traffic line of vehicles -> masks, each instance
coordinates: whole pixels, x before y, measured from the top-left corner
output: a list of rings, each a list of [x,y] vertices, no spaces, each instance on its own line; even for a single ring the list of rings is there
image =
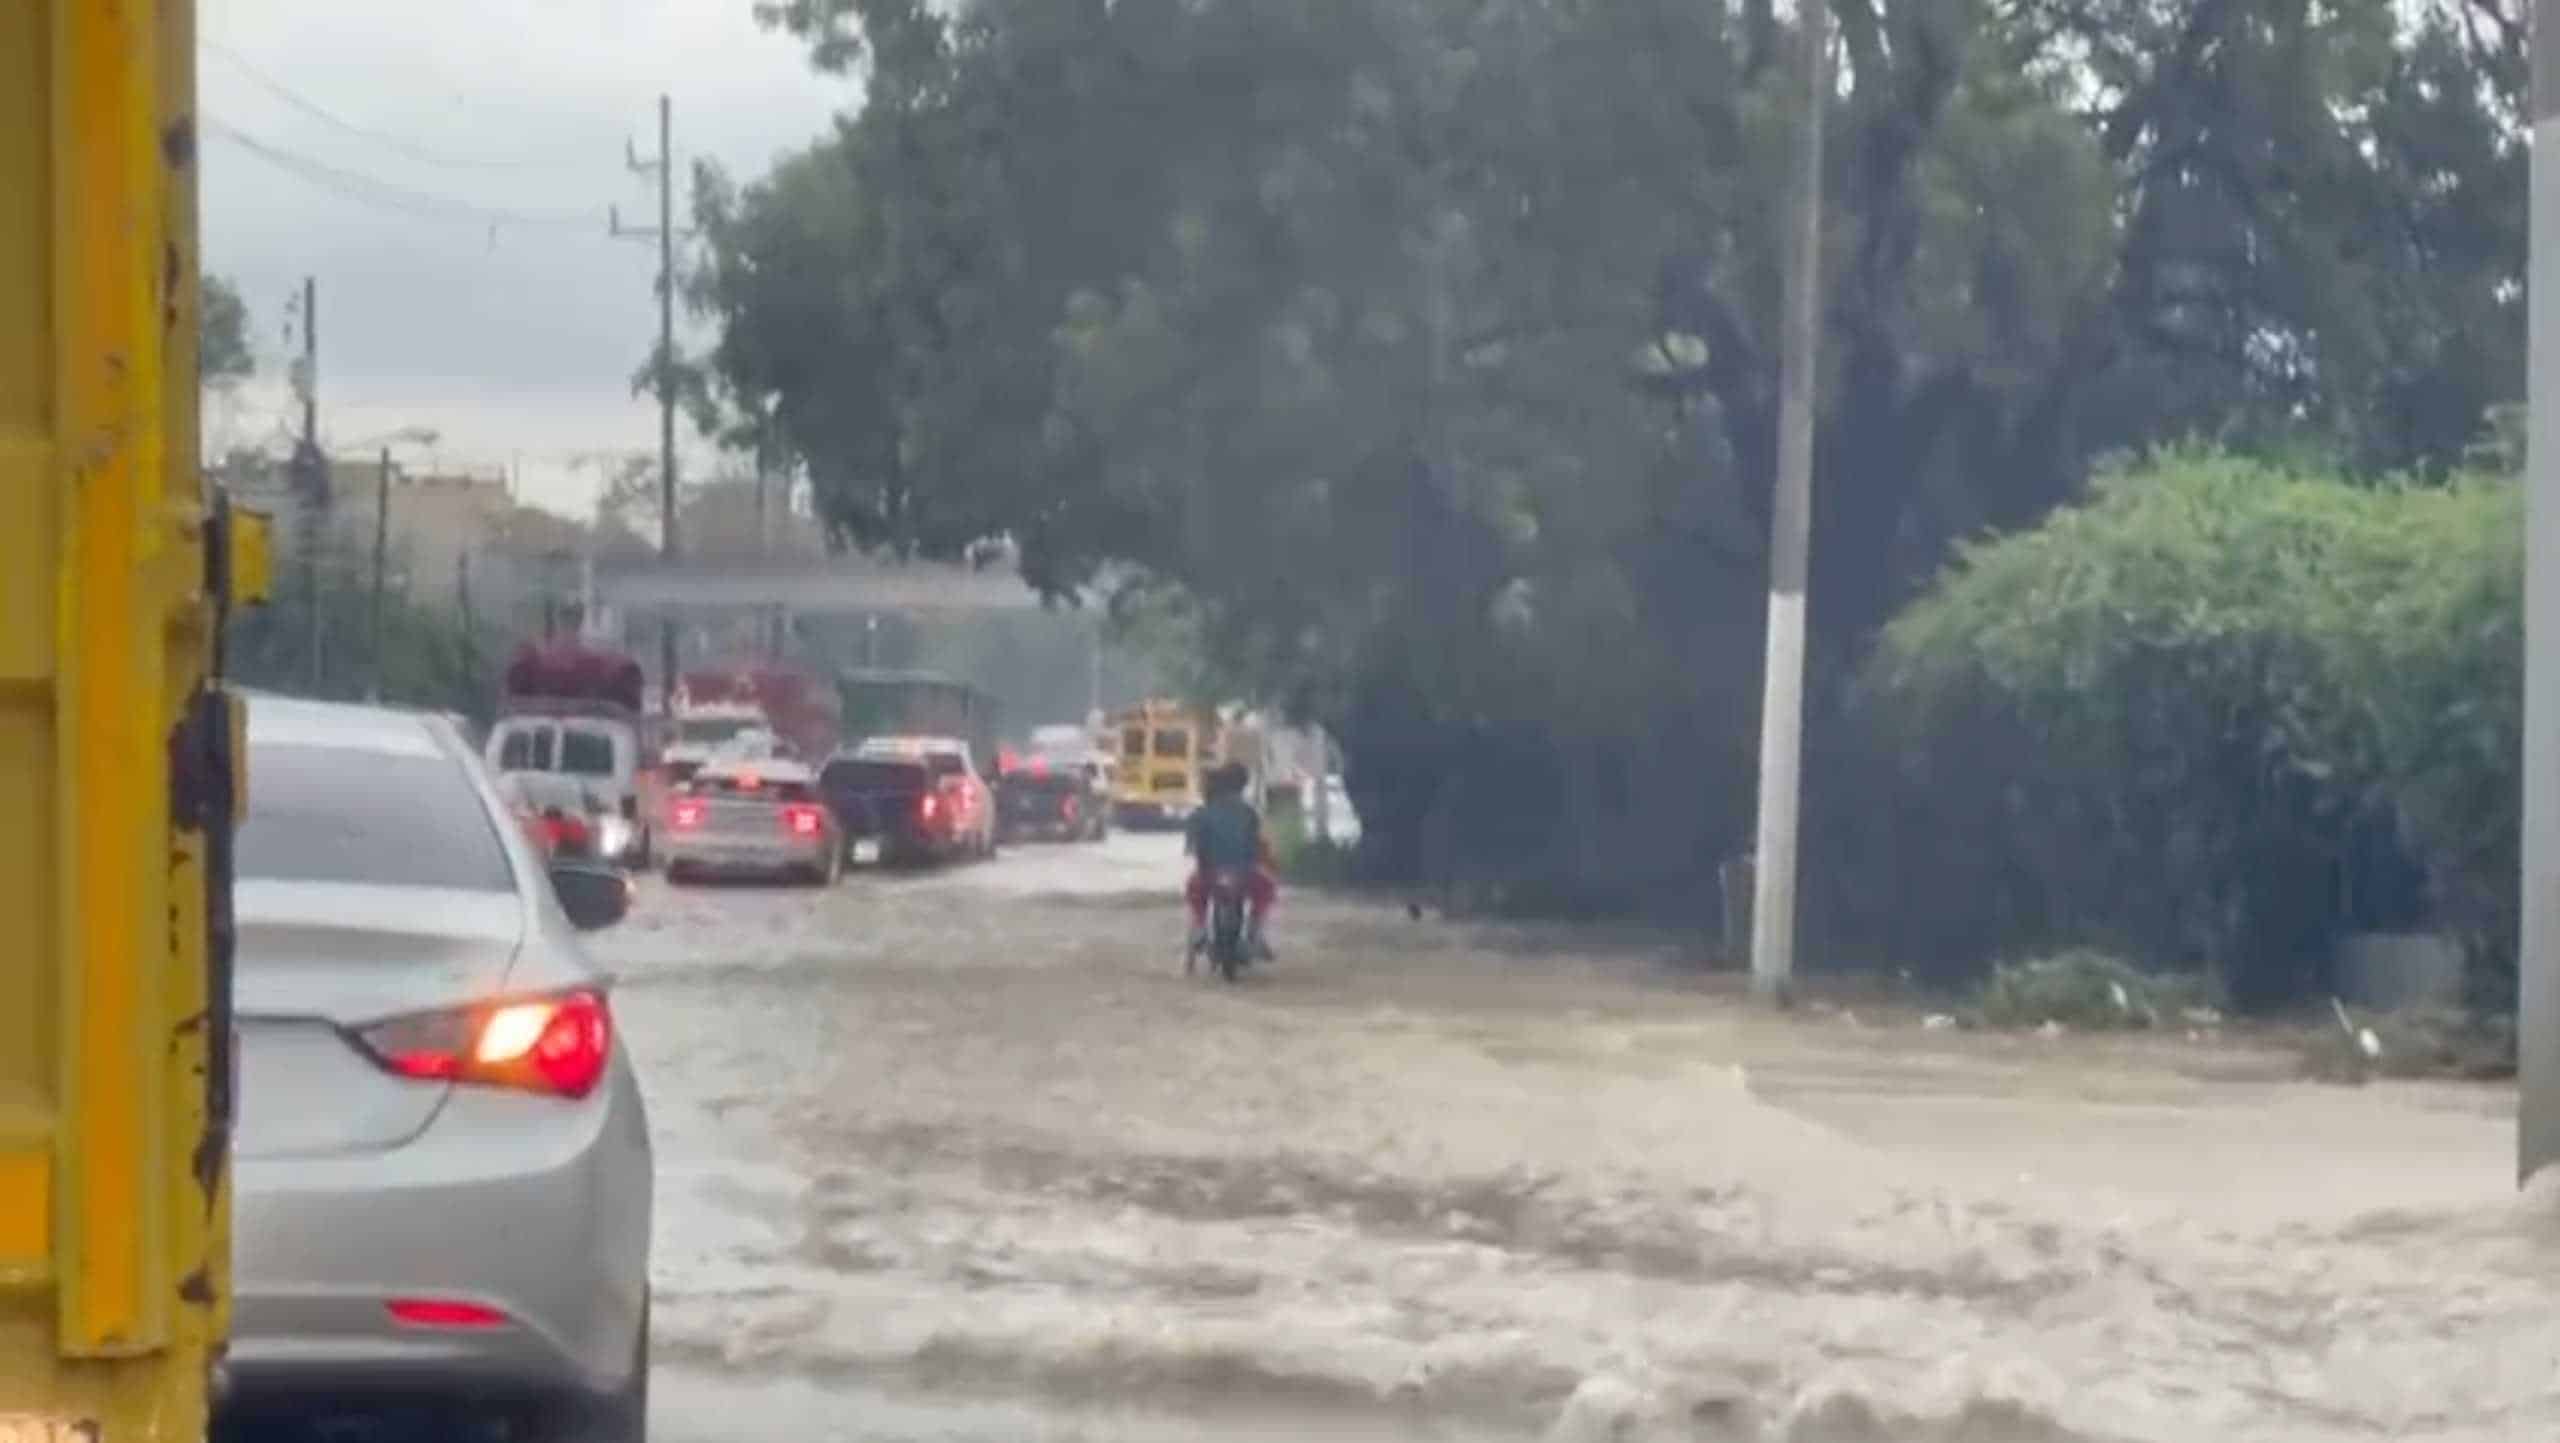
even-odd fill
[[[599,857],[636,870],[662,864],[671,881],[747,876],[828,885],[850,867],[933,865],[987,857],[1007,842],[1098,842],[1116,827],[1179,827],[1202,803],[1206,773],[1225,759],[1247,760],[1270,802],[1277,793],[1348,822],[1348,801],[1331,792],[1321,753],[1310,766],[1290,755],[1283,734],[1244,714],[1154,699],[1112,716],[1034,729],[1025,752],[997,746],[997,709],[985,692],[953,678],[918,671],[850,670],[831,689],[793,668],[765,661],[682,672],[667,716],[649,716],[640,666],[626,655],[569,639],[522,647],[510,667],[485,756],[524,827],[549,853]]]

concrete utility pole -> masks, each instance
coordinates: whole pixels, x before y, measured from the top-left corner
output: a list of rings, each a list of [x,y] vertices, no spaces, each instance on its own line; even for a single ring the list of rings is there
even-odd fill
[[[389,445],[380,447],[378,458],[377,513],[371,560],[371,582],[368,625],[372,674],[371,698],[377,701],[381,698],[385,656],[384,649],[383,614],[387,566],[388,514],[390,499],[391,461]]]
[[[674,248],[678,233],[673,225],[674,153],[672,149],[671,98],[663,93],[658,102],[659,146],[655,158],[644,160],[635,153],[627,154],[627,166],[636,173],[654,173],[658,186],[659,224],[653,228],[622,227],[617,211],[609,213],[609,232],[617,237],[654,238],[658,243],[660,264],[657,281],[660,334],[655,370],[660,410],[661,557],[671,565],[680,555],[680,523],[677,503],[678,477],[675,447],[676,359],[673,335],[674,294],[677,287]],[[676,620],[671,613],[661,616],[661,694],[666,711],[672,716],[678,664]]]
[[[2528,448],[2521,900],[2518,1036],[2520,1072],[2519,1180],[2560,1159],[2560,747],[2560,573],[2560,46],[2545,47],[2560,31],[2560,0],[2535,0],[2530,44],[2532,130],[2529,280]]]
[[[1805,656],[1806,593],[1820,318],[1822,211],[1822,133],[1829,88],[1829,18],[1825,0],[1799,0],[1803,110],[1793,154],[1795,186],[1784,289],[1778,462],[1773,506],[1754,875],[1752,982],[1755,995],[1783,1000],[1790,985],[1794,958]]]
[[[298,530],[303,553],[307,607],[307,689],[316,696],[322,687],[325,671],[325,644],[322,552],[328,543],[331,496],[326,458],[317,441],[317,356],[316,277],[306,276],[302,291],[300,317],[303,351],[297,383],[303,414],[302,431],[290,467],[302,508]]]

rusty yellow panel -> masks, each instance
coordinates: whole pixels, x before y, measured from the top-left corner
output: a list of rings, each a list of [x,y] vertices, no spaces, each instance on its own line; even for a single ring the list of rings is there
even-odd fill
[[[208,1369],[225,1321],[227,1218],[222,1096],[208,1039],[227,1035],[227,996],[210,939],[227,898],[213,833],[229,823],[229,788],[204,779],[227,771],[231,721],[204,687],[218,613],[207,582],[234,549],[206,507],[196,464],[192,5],[185,0],[0,0],[0,906],[14,945],[0,952],[0,1421],[51,1420],[62,1434],[125,1443],[174,1443],[203,1437]]]
[[[159,1171],[151,983],[155,922],[166,914],[164,867],[136,864],[166,853],[166,825],[154,816],[155,767],[136,764],[155,742],[161,634],[144,578],[162,480],[162,351],[156,281],[165,228],[155,145],[157,37],[142,3],[71,3],[56,11],[55,292],[61,559],[56,575],[57,834],[66,863],[57,895],[64,988],[62,1268],[58,1317],[65,1349],[87,1356],[141,1353],[165,1343],[166,1310],[149,1277],[166,1220],[165,1199],[149,1184]]]
[[[50,1271],[52,1169],[50,1153],[41,1146],[25,1146],[0,1142],[0,1279],[25,1283],[45,1281]]]

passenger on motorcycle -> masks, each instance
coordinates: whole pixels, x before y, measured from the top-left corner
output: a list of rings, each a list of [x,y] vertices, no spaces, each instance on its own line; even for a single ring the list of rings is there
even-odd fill
[[[1264,938],[1264,923],[1277,894],[1276,880],[1271,870],[1271,851],[1258,813],[1243,797],[1248,774],[1242,763],[1228,762],[1212,770],[1204,780],[1207,802],[1191,817],[1186,830],[1186,851],[1196,864],[1185,890],[1192,924],[1190,946],[1195,955],[1206,947],[1210,880],[1218,871],[1233,870],[1246,875],[1249,943],[1256,958],[1270,961],[1272,954]]]

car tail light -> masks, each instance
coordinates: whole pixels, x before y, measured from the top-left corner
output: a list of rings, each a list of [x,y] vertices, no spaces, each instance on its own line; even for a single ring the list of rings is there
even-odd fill
[[[783,807],[782,816],[785,829],[796,837],[810,838],[820,836],[823,830],[823,818],[817,805],[795,804]]]
[[[387,1070],[404,1077],[506,1087],[573,1098],[588,1096],[601,1078],[611,1054],[611,1021],[603,995],[583,990],[546,997],[520,999],[477,1007],[397,1018],[360,1030],[357,1040]]]
[[[407,1326],[443,1329],[486,1329],[507,1326],[511,1320],[503,1311],[486,1305],[455,1299],[429,1298],[396,1298],[386,1301],[385,1310],[394,1321]]]
[[[679,830],[687,830],[700,826],[705,816],[705,804],[699,800],[686,799],[673,802],[669,814],[670,825]]]
[[[936,819],[940,809],[940,798],[932,793],[926,793],[919,800],[919,814],[922,819],[929,821]]]
[[[1061,815],[1067,821],[1072,822],[1077,818],[1079,809],[1077,798],[1071,794],[1062,798],[1061,805]]]

